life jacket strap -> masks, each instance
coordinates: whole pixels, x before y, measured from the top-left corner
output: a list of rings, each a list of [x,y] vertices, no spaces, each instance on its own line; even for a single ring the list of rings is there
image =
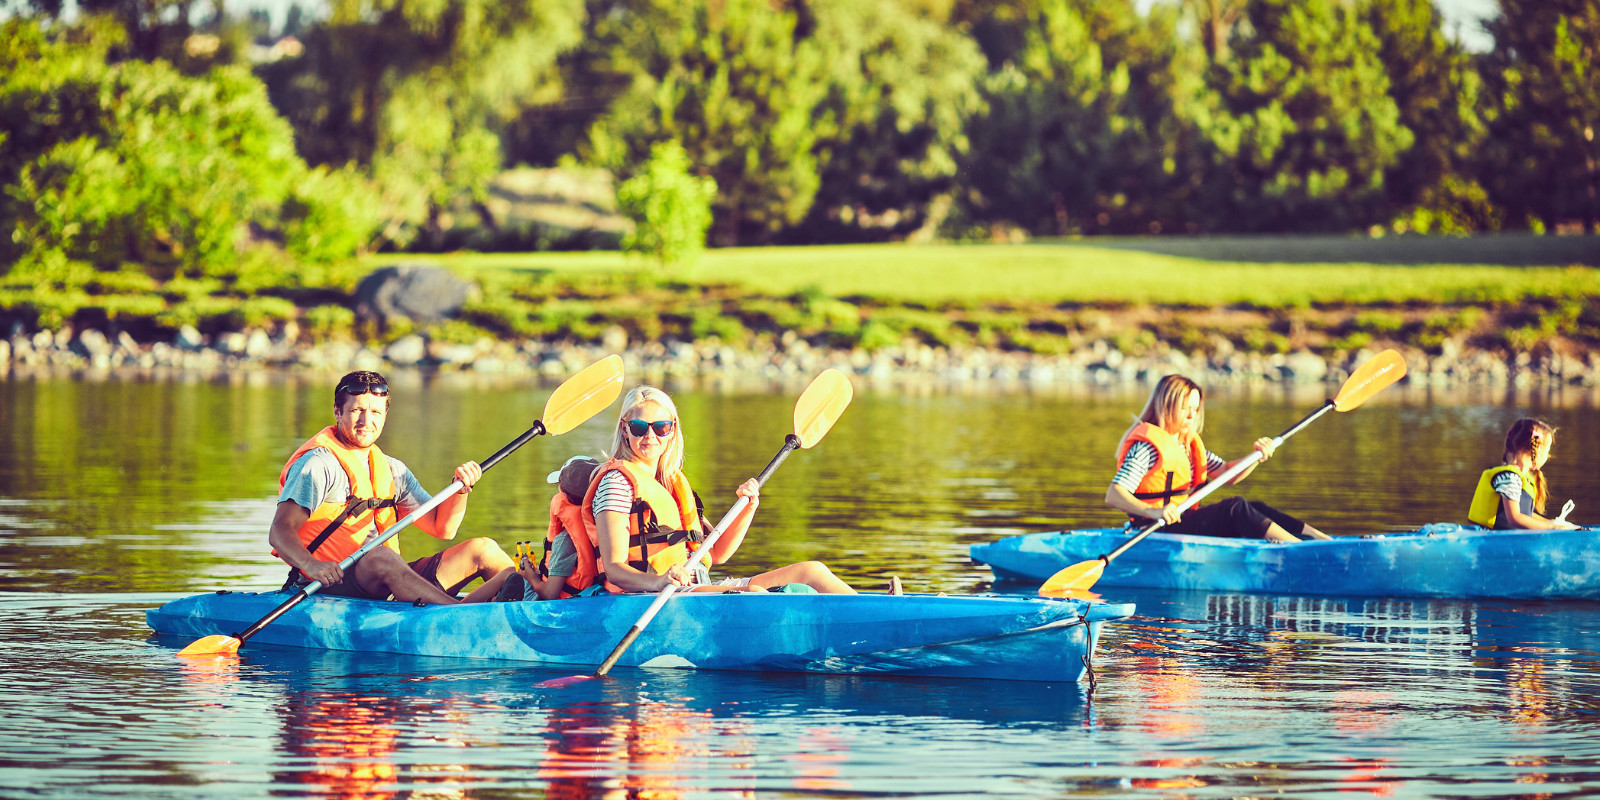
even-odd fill
[[[329,523],[313,540],[307,547],[308,552],[313,553],[337,530],[341,527],[352,514],[396,506],[395,498],[360,498],[352,496],[347,499],[346,504],[342,512]]]

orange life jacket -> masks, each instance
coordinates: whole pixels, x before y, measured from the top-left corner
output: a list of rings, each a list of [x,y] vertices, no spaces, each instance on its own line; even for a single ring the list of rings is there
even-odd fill
[[[621,472],[633,488],[635,501],[629,515],[628,564],[643,572],[664,574],[673,566],[685,564],[702,536],[701,519],[697,499],[686,478],[680,473],[673,479],[671,487],[663,486],[650,471],[632,462],[612,459],[595,469],[581,508],[581,513],[589,544],[593,547],[597,579],[604,580],[604,565],[600,560],[597,527],[593,512],[593,502],[602,476],[613,471]],[[605,587],[612,592],[626,591],[606,580]]]
[[[380,533],[396,523],[395,492],[389,460],[377,445],[369,447],[365,457],[339,440],[335,427],[329,426],[301,445],[288,460],[280,474],[280,492],[287,481],[290,469],[306,452],[322,446],[332,452],[347,475],[351,494],[346,502],[325,502],[312,510],[309,519],[296,531],[300,541],[322,560],[341,561],[360,547],[370,533]],[[398,536],[384,544],[399,554]]]
[[[1190,493],[1204,485],[1207,479],[1206,449],[1198,436],[1193,436],[1185,443],[1161,427],[1147,422],[1141,422],[1129,432],[1119,447],[1116,460],[1120,464],[1135,441],[1144,441],[1154,446],[1157,452],[1157,461],[1142,479],[1132,496],[1152,507],[1161,507],[1170,503],[1182,503]]]
[[[557,491],[550,504],[550,522],[544,549],[543,569],[547,577],[550,556],[554,542],[563,531],[567,532],[577,553],[576,567],[573,574],[565,577],[559,597],[564,599],[576,596],[585,589],[594,584],[600,574],[597,547],[586,529],[583,510],[584,506],[572,503],[563,491]]]

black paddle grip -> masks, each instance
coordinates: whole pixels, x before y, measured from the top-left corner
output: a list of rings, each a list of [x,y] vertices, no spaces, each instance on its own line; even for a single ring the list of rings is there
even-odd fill
[[[536,421],[532,427],[485,460],[479,464],[482,470],[486,471],[530,440],[546,431],[542,421]]]

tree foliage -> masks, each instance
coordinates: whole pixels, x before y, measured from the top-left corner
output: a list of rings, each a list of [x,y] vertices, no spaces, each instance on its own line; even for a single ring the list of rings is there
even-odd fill
[[[704,248],[712,220],[711,205],[718,191],[713,179],[692,175],[687,154],[678,142],[670,140],[653,145],[650,158],[638,174],[618,186],[617,197],[619,210],[635,222],[635,228],[623,238],[623,250],[643,253],[668,266],[691,262]]]
[[[819,186],[816,115],[827,89],[822,50],[812,41],[797,38],[795,13],[774,10],[766,0],[640,0],[622,3],[601,34],[607,40],[614,64],[632,77],[629,86],[590,130],[588,155],[598,163],[626,173],[644,161],[655,141],[678,139],[693,162],[720,187],[715,207],[714,237],[722,244],[767,240],[782,229],[800,221],[810,209]]]
[[[1574,221],[1593,234],[1600,219],[1600,57],[1600,0],[1501,0],[1501,14],[1488,25],[1496,46],[1486,57],[1483,73],[1487,88],[1486,112],[1489,122],[1491,150],[1484,163],[1485,181],[1495,202],[1505,207],[1510,218],[1541,230]]]
[[[92,21],[80,28],[48,30],[30,19],[12,19],[0,25],[0,48],[14,68],[0,76],[0,118],[8,119],[8,134],[0,145],[0,223],[12,281],[31,280],[66,287],[82,285],[96,271],[114,271],[135,263],[158,279],[212,277],[238,282],[264,263],[247,252],[283,249],[304,262],[348,257],[363,246],[376,223],[367,189],[357,177],[307,169],[295,152],[291,131],[270,105],[263,85],[240,66],[218,67],[198,77],[185,76],[166,63],[129,60],[107,64],[107,55],[121,40],[114,28]]]

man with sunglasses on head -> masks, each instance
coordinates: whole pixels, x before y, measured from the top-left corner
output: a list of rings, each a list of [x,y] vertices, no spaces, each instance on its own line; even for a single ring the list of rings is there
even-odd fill
[[[319,580],[324,594],[439,604],[491,601],[513,569],[513,561],[489,538],[473,538],[437,554],[407,563],[401,556],[397,536],[362,557],[346,572],[338,564],[368,540],[432,498],[404,463],[382,452],[376,443],[383,430],[391,397],[384,377],[373,371],[355,371],[340,379],[334,394],[334,423],[297,448],[280,475],[280,497],[269,533],[273,554],[292,566],[286,588]],[[465,513],[468,493],[483,472],[477,463],[469,461],[456,468],[453,476],[465,487],[416,520],[414,525],[437,539],[454,539]],[[459,601],[456,593],[477,578],[484,584]]]

